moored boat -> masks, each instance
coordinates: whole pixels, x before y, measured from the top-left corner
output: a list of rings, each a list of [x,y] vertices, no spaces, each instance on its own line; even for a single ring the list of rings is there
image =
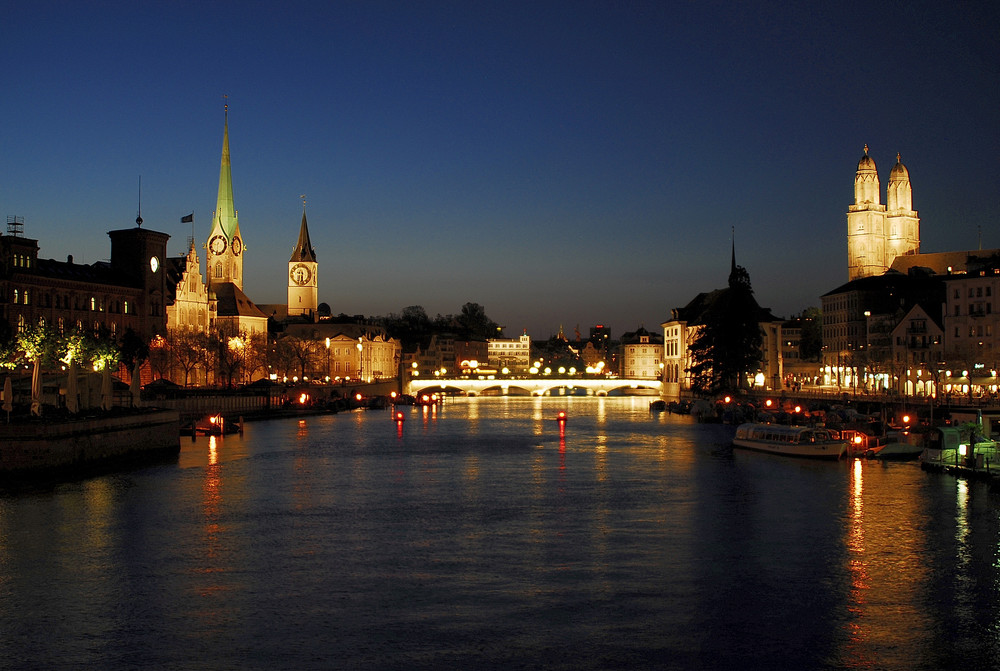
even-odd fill
[[[733,445],[742,448],[792,456],[837,460],[847,452],[847,441],[836,431],[829,429],[804,426],[792,426],[763,423],[746,423],[739,426],[733,439]]]

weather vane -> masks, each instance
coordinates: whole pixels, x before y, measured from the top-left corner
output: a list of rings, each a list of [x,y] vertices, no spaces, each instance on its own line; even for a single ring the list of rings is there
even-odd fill
[[[303,209],[305,209],[306,205],[306,196],[307,195],[304,194],[300,195],[302,202]]]

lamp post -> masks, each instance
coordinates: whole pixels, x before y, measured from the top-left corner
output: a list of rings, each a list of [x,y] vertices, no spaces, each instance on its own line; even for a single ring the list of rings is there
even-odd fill
[[[359,342],[355,345],[359,353],[358,372],[359,381],[364,382],[363,369],[363,349],[362,338],[359,337]]]
[[[331,376],[330,345],[330,338],[326,336],[325,343],[327,358],[327,371],[326,380],[328,384],[332,376]]]

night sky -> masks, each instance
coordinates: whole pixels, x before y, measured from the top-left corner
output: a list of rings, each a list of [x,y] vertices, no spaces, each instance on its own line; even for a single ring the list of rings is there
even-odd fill
[[[786,317],[819,303],[819,296],[846,281],[846,215],[865,142],[878,167],[883,192],[898,151],[909,170],[924,252],[978,248],[1000,247],[1000,19],[994,3],[827,3],[605,2],[128,2],[48,2],[3,3],[0,67],[0,214],[24,217],[26,236],[38,239],[42,257],[93,263],[111,253],[106,231],[134,226],[141,175],[143,227],[170,233],[169,253],[183,253],[192,227],[179,219],[194,210],[201,256],[217,194],[225,93],[228,97],[234,197],[247,247],[244,290],[258,303],[285,303],[287,261],[297,239],[304,193],[312,240],[319,259],[320,298],[336,313],[379,315],[422,304],[429,315],[457,313],[465,302],[477,302],[513,336],[525,328],[535,338],[603,323],[617,336],[641,325],[652,330],[697,293],[726,285],[734,226],[737,261],[748,269],[759,303]]]

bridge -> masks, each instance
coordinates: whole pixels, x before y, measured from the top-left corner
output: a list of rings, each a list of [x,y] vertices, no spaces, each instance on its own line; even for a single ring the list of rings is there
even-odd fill
[[[605,396],[612,392],[625,392],[626,390],[645,389],[660,391],[663,383],[659,380],[616,378],[555,378],[544,376],[525,378],[502,378],[490,379],[468,378],[412,378],[405,386],[405,393],[415,396],[425,393],[463,393],[468,396],[489,395],[529,395],[533,396],[556,395],[574,395]]]

